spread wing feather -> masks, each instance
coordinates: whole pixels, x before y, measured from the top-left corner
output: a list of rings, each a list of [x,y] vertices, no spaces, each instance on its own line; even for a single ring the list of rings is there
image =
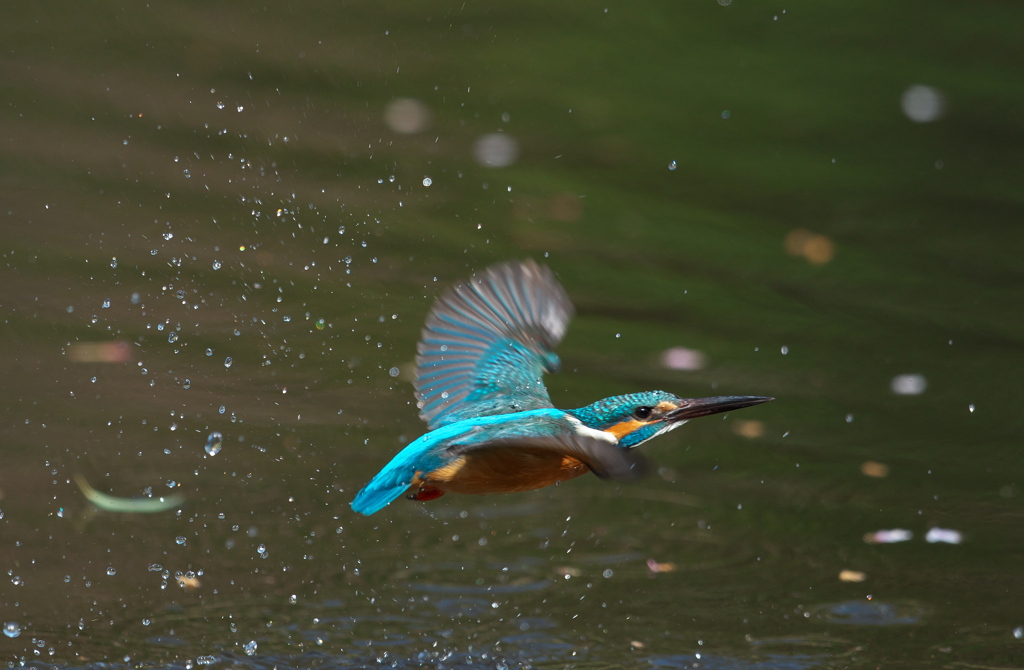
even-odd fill
[[[455,286],[437,301],[427,319],[418,348],[415,389],[421,416],[432,430],[461,419],[551,407],[551,402],[541,376],[558,368],[558,359],[553,350],[564,335],[573,311],[570,300],[549,269],[528,260],[496,265]]]

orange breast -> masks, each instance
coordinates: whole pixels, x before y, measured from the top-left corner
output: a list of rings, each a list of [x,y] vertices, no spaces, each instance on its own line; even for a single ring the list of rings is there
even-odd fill
[[[499,447],[472,451],[455,459],[450,463],[429,473],[421,473],[413,483],[413,487],[424,484],[446,491],[476,495],[527,491],[547,486],[585,474],[589,469],[584,463],[575,457],[548,449],[524,447]]]

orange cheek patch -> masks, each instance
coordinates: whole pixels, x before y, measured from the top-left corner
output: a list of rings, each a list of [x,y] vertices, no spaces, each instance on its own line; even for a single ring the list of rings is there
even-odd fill
[[[648,424],[650,422],[640,421],[634,419],[616,424],[606,429],[605,430],[619,439]]]

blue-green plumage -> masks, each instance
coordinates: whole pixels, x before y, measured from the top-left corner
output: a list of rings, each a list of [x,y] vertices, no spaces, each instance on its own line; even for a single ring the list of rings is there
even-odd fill
[[[541,376],[558,368],[559,360],[553,349],[564,335],[573,310],[568,297],[548,269],[529,261],[497,265],[455,287],[436,303],[427,320],[418,348],[415,388],[421,415],[431,430],[404,448],[358,493],[351,506],[357,513],[372,514],[409,490],[415,499],[429,500],[447,491],[476,494],[522,491],[542,487],[589,472],[620,481],[640,476],[643,462],[632,448],[692,418],[764,402],[772,398],[740,396],[687,399],[660,390],[608,398],[575,410],[554,409]]]

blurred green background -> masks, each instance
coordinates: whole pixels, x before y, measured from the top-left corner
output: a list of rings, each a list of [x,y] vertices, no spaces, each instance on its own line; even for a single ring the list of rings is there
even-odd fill
[[[785,6],[711,0],[643,3],[7,3],[2,14],[0,178],[0,324],[4,466],[0,470],[0,648],[9,667],[377,667],[1019,667],[1024,652],[1021,419],[1024,281],[1024,128],[1019,3],[792,3]],[[495,262],[528,256],[551,266],[578,310],[562,348],[563,372],[546,380],[556,405],[574,408],[608,395],[659,388],[685,395],[775,395],[773,404],[696,422],[644,447],[658,474],[632,487],[583,478],[524,495],[396,503],[369,519],[350,513],[350,498],[396,451],[421,433],[409,377],[420,327],[433,299],[450,284]],[[182,495],[185,502],[159,514],[96,511],[73,480],[77,474],[102,493],[126,498]],[[223,449],[212,457],[203,449],[211,432],[223,433]]]

